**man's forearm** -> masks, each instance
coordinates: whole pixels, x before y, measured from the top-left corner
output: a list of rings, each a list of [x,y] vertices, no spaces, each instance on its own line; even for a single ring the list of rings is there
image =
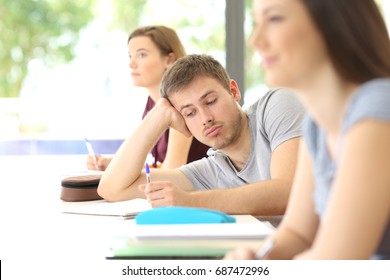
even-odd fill
[[[283,180],[273,179],[231,189],[212,190],[193,192],[191,195],[191,206],[196,207],[203,207],[213,209],[231,214],[249,214],[257,216],[266,216],[283,215],[285,211],[287,204],[291,186],[291,183]]]
[[[168,128],[165,121],[164,123],[161,113],[157,110],[151,110],[130,137],[125,140],[115,155],[101,179],[98,190],[100,195],[107,200],[114,201],[129,199],[136,197],[143,197],[143,194],[136,188],[132,187],[139,177],[143,169],[148,154],[163,132]]]

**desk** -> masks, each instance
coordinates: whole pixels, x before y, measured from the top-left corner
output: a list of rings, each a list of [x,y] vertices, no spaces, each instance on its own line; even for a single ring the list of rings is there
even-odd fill
[[[113,236],[124,235],[128,230],[128,223],[133,221],[112,217],[108,217],[66,214],[61,213],[62,201],[59,200],[60,194],[60,180],[62,175],[77,171],[85,170],[86,156],[82,155],[64,155],[58,156],[47,155],[43,156],[0,156],[0,203],[1,207],[0,216],[1,222],[0,245],[0,258],[11,272],[15,273],[15,277],[10,279],[47,279],[62,279],[59,274],[66,280],[75,274],[80,275],[80,270],[87,274],[85,279],[92,279],[88,273],[96,272],[100,275],[104,275],[106,263],[111,261],[104,260],[110,242]],[[252,240],[243,244],[252,247],[257,247],[261,245],[261,241],[256,242]],[[57,274],[53,278],[53,273]],[[72,279],[82,279],[77,277]]]
[[[70,276],[84,267],[86,263],[96,264],[102,261],[102,255],[106,247],[105,239],[118,228],[122,228],[121,221],[99,217],[89,217],[65,215],[61,213],[60,188],[60,182],[61,174],[77,170],[85,169],[86,156],[0,156],[0,218],[1,222],[0,241],[0,258],[7,271],[13,274],[11,279],[62,279],[58,273]]]

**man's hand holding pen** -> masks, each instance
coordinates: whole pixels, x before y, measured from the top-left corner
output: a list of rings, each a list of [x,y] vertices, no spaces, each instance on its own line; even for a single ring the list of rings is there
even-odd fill
[[[154,181],[147,184],[141,184],[139,187],[140,190],[144,192],[147,199],[150,203],[152,207],[171,206],[178,206],[189,205],[189,199],[191,194],[187,192],[182,190],[174,185],[172,182],[164,181]]]

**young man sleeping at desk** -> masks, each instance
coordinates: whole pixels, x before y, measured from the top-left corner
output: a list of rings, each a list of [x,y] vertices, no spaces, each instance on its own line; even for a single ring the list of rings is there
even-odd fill
[[[291,92],[283,89],[270,90],[247,110],[243,111],[238,103],[241,97],[237,83],[229,77],[226,71],[218,61],[207,55],[188,55],[174,63],[165,73],[161,86],[162,97],[130,137],[125,140],[102,177],[98,189],[99,195],[109,201],[118,201],[146,197],[153,207],[166,206],[181,206],[209,208],[232,214],[273,215],[283,215],[286,207],[294,174],[301,131],[301,125],[305,112],[302,105]],[[208,157],[185,165],[176,169],[151,169],[151,182],[147,183],[145,172],[143,168],[148,153],[161,134],[170,126],[188,136],[192,135],[201,142],[213,148],[208,151]]]

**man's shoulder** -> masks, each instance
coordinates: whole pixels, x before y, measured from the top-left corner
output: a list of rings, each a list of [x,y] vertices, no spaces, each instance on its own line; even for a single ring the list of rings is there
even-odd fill
[[[254,131],[260,131],[262,135],[266,135],[272,143],[276,143],[275,146],[280,142],[293,137],[301,136],[301,132],[302,124],[306,111],[304,107],[292,91],[282,88],[275,88],[266,93],[263,97],[256,102],[248,113],[249,120]]]
[[[303,110],[303,106],[292,91],[284,88],[274,88],[269,90],[264,94],[246,110],[247,115],[258,114],[263,112],[267,110],[273,110],[277,109],[282,108],[286,109],[291,108],[298,107]],[[286,108],[286,104],[288,107]]]

